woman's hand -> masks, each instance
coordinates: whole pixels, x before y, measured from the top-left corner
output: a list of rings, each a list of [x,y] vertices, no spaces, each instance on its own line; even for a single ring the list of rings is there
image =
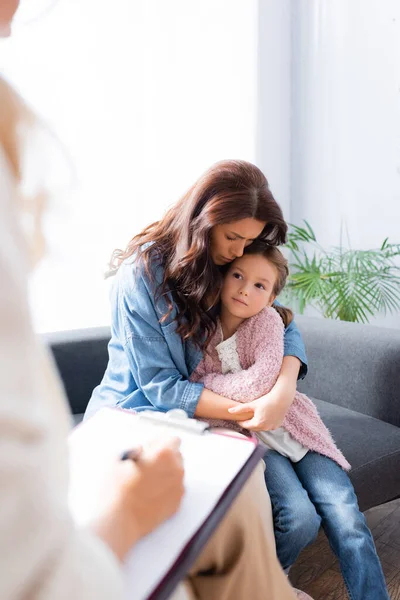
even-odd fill
[[[197,418],[212,419],[229,420],[236,421],[246,419],[250,419],[254,411],[250,410],[241,412],[240,415],[230,414],[229,409],[238,406],[242,406],[238,402],[222,396],[208,389],[204,388],[201,394],[196,408],[195,415]],[[248,406],[248,404],[243,404],[244,408]]]
[[[236,418],[243,414],[244,416],[250,409],[253,414],[252,419],[241,420],[237,423],[243,427],[255,431],[264,431],[273,430],[279,428],[282,424],[288,409],[288,400],[276,393],[273,389],[270,393],[260,398],[245,404],[229,409],[229,412]]]
[[[238,423],[242,426],[250,430],[257,431],[265,431],[277,429],[281,426],[286,415],[295,397],[297,378],[300,366],[300,362],[296,357],[290,356],[285,356],[283,360],[281,371],[279,376],[275,385],[269,393],[253,401],[240,406],[230,408],[229,412],[236,418],[241,415],[244,415],[249,408],[253,413],[252,419],[248,419],[247,415]]]
[[[142,449],[139,460],[135,462],[130,460],[120,461],[114,465],[114,471],[110,476],[103,491],[104,497],[103,508],[95,522],[91,524],[91,528],[99,537],[103,539],[121,560],[136,542],[174,514],[178,509],[184,493],[183,479],[184,473],[182,458],[179,450],[180,439],[174,438],[162,443],[147,445]]]

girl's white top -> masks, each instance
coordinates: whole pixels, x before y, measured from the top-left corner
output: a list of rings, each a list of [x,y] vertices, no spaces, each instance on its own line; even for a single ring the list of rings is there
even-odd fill
[[[309,450],[292,437],[282,426],[277,429],[269,431],[256,432],[257,437],[269,448],[274,450],[284,456],[289,458],[293,462],[297,462],[303,458]],[[221,364],[222,374],[232,373],[236,373],[242,370],[237,349],[237,333],[219,343],[216,348]]]

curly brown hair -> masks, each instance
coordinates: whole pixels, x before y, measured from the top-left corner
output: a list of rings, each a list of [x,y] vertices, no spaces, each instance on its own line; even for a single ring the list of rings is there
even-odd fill
[[[151,224],[133,238],[125,250],[115,250],[109,266],[116,271],[123,261],[135,254],[135,260],[142,260],[148,276],[152,276],[151,262],[156,258],[161,261],[164,271],[163,281],[157,293],[157,297],[166,296],[169,309],[160,322],[165,321],[174,308],[172,300],[176,303],[177,331],[184,340],[192,339],[199,347],[204,348],[206,338],[215,331],[216,315],[209,309],[218,302],[222,281],[221,269],[212,261],[210,249],[210,233],[214,226],[250,218],[267,223],[259,237],[273,246],[282,244],[286,241],[287,226],[280,207],[273,196],[266,178],[259,168],[248,162],[240,160],[226,160],[217,163],[207,170],[176,204],[170,208],[162,219]]]

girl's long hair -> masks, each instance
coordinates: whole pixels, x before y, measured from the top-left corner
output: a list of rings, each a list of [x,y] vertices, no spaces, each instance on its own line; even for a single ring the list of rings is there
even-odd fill
[[[288,262],[280,250],[276,247],[270,245],[264,241],[257,239],[249,246],[244,250],[244,254],[261,255],[275,267],[277,274],[273,289],[273,296],[278,297],[284,288],[289,274]],[[286,328],[292,321],[293,319],[293,313],[291,309],[273,304],[273,308],[280,314]]]
[[[154,258],[161,261],[164,271],[163,280],[156,297],[166,296],[168,309],[160,321],[165,321],[174,308],[169,293],[176,304],[177,330],[183,340],[192,339],[199,347],[204,348],[207,337],[215,331],[216,317],[210,307],[215,306],[219,298],[222,280],[221,269],[213,263],[210,248],[210,234],[213,226],[231,223],[250,217],[267,223],[259,237],[274,246],[284,243],[286,239],[287,227],[280,207],[272,195],[266,178],[256,166],[248,162],[239,160],[226,160],[217,163],[207,170],[187,192],[165,215],[161,220],[151,224],[133,238],[124,251],[118,249],[113,253],[110,266],[115,272],[123,261],[135,254],[135,260],[141,259],[150,278],[152,273],[151,262]]]

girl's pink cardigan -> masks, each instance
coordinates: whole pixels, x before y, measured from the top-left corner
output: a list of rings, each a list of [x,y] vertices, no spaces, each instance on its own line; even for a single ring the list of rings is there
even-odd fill
[[[282,366],[284,345],[284,325],[280,316],[274,308],[268,306],[257,315],[243,322],[237,330],[237,350],[243,371],[222,375],[221,366],[216,347],[223,340],[219,327],[211,339],[204,357],[191,377],[191,381],[204,383],[205,387],[223,396],[242,402],[249,402],[270,392],[277,380]],[[350,470],[350,465],[335,444],[329,431],[322,421],[313,402],[303,394],[296,392],[295,398],[285,417],[282,425],[294,439],[309,449],[331,458],[346,470]],[[217,423],[226,427],[236,428],[231,420]]]

